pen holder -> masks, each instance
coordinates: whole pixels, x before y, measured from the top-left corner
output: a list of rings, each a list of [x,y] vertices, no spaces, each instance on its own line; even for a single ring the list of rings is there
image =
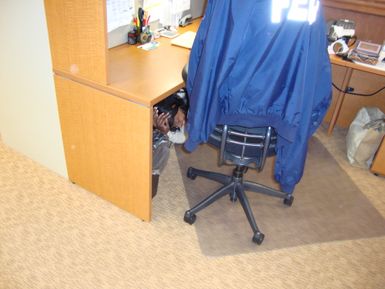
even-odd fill
[[[142,45],[143,44],[150,42],[152,39],[152,33],[149,31],[145,31],[141,33],[140,33],[139,37],[139,41]]]
[[[137,43],[137,31],[135,30],[130,30],[128,33],[128,44],[133,45]]]

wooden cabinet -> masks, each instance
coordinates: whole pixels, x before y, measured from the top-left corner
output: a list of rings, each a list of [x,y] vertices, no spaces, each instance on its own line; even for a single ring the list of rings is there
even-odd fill
[[[83,84],[55,75],[55,84],[62,132],[69,177],[73,182],[126,210],[144,220],[150,220],[151,214],[151,197],[149,193],[151,189],[151,151],[152,135],[150,127],[152,112],[149,107],[142,106]]]
[[[373,74],[373,68],[371,72],[357,70],[357,68],[361,69],[361,67],[356,65],[352,70],[350,78],[348,82],[345,81],[347,67],[340,65],[332,64],[332,71],[333,83],[343,90],[345,85],[354,88],[354,92],[364,94],[369,94],[385,86],[385,72],[378,71],[378,73],[382,73],[382,75]],[[371,96],[363,96],[359,95],[345,94],[342,101],[336,124],[337,125],[344,128],[348,128],[358,112],[363,107],[378,107],[381,111],[385,112],[385,90]],[[333,97],[331,105],[324,119],[325,122],[330,122],[332,118],[332,115],[335,110],[340,93],[337,89],[333,87]]]
[[[45,5],[59,113],[69,178],[78,185],[96,194],[145,221],[149,221],[151,217],[152,137],[152,107],[156,103],[184,86],[181,70],[188,61],[189,50],[170,45],[170,39],[159,39],[160,45],[155,51],[145,51],[134,46],[124,45],[111,49],[107,49],[107,37],[106,0],[45,0]],[[186,30],[197,30],[198,23],[187,26]]]
[[[107,84],[108,80],[107,72],[108,70],[107,51],[106,10],[106,1],[96,0],[84,0],[80,1],[72,0],[45,0],[45,7],[48,29],[53,67],[55,72],[63,72],[68,73],[78,78],[81,78],[102,84]]]
[[[385,16],[385,0],[368,0],[364,1],[360,0],[321,0],[324,6],[333,9],[337,10],[338,9],[360,13],[375,15]]]
[[[151,218],[151,177],[152,109],[151,105],[140,105],[132,100],[126,91],[118,91],[108,85],[109,72],[109,53],[107,49],[106,14],[106,1],[96,0],[77,1],[73,0],[45,0],[45,4],[56,90],[66,161],[70,180],[148,222]]]
[[[358,39],[370,41],[376,43],[382,44],[385,39],[384,30],[379,27],[385,27],[385,0],[379,0],[363,1],[357,0],[323,0],[325,20],[338,19],[350,19],[356,22],[356,34]],[[353,88],[355,93],[369,94],[385,86],[385,72],[365,67],[352,64],[332,57],[332,71],[333,83],[340,88],[344,89],[345,85]],[[337,125],[345,128],[349,126],[360,109],[365,106],[376,106],[385,112],[385,90],[382,91],[372,96],[364,96],[348,94],[342,95],[337,89],[333,88],[333,100],[329,110],[323,121],[331,123],[335,121]],[[336,107],[341,110],[335,115],[335,110]],[[336,117],[333,121],[333,113]]]

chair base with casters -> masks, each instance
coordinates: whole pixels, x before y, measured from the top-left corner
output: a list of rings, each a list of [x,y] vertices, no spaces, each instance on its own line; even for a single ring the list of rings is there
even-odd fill
[[[190,224],[194,223],[196,219],[196,213],[207,207],[217,200],[226,195],[229,195],[231,201],[235,203],[238,199],[245,213],[249,223],[253,231],[252,241],[260,245],[264,239],[264,234],[259,230],[247,197],[245,191],[255,192],[283,199],[283,203],[288,206],[292,205],[294,198],[291,194],[282,192],[266,186],[257,183],[244,180],[244,175],[248,169],[248,161],[245,162],[245,149],[241,150],[242,154],[236,154],[234,148],[246,144],[239,141],[239,136],[245,140],[243,132],[241,136],[237,135],[238,139],[233,142],[233,153],[228,154],[230,149],[226,150],[226,143],[231,143],[231,127],[229,131],[228,126],[224,126],[216,131],[217,137],[214,133],[210,138],[215,141],[208,141],[217,147],[221,147],[220,156],[225,160],[230,160],[235,166],[232,176],[227,175],[215,172],[207,171],[189,167],[187,171],[187,177],[193,180],[198,176],[206,178],[217,182],[224,185],[192,208],[186,211],[184,217],[184,221]],[[271,138],[270,133],[263,133],[262,144],[258,150],[264,152],[255,159],[250,160],[258,162],[257,167],[260,171],[264,164],[265,159],[268,154],[268,149],[271,148]],[[248,138],[252,132],[246,132]],[[268,139],[265,138],[267,134]]]

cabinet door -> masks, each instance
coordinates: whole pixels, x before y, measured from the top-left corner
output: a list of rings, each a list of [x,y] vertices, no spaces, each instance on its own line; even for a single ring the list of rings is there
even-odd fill
[[[385,112],[385,91],[383,91],[371,96],[363,96],[346,94],[341,110],[337,124],[342,127],[349,127],[349,126],[356,116],[357,112],[363,107],[378,107],[381,111]],[[372,73],[354,70],[352,74],[351,79],[349,86],[354,88],[356,93],[368,94],[372,93],[385,85],[385,77],[383,76],[376,75]]]
[[[45,0],[45,9],[47,21],[53,66],[54,70],[69,73],[77,77],[93,81],[102,84],[108,83],[107,76],[107,42],[106,19],[106,5],[105,1],[97,0]]]
[[[357,112],[363,107],[377,107],[385,112],[385,91],[383,91],[371,96],[363,96],[347,94],[345,95],[336,124],[341,127],[346,128],[349,126],[356,116]],[[354,69],[348,86],[354,88],[355,92],[365,94],[369,94],[384,86],[385,82],[385,77],[371,73],[355,70]],[[343,78],[346,68],[338,65],[332,65],[333,81],[339,88],[342,88]],[[337,98],[340,92],[333,87],[333,98],[332,103],[323,121],[330,122],[336,103]]]
[[[380,174],[385,176],[385,139],[383,139],[382,143],[379,148],[376,155],[371,167],[371,171],[374,173]]]
[[[149,221],[151,217],[151,193],[152,139],[152,117],[151,108],[143,106],[56,75],[55,82],[68,174],[71,181],[111,202],[125,210],[144,220]]]

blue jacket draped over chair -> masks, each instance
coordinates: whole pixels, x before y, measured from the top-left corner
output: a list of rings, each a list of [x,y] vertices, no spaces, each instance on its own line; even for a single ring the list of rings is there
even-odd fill
[[[187,88],[190,100],[187,128],[189,135],[185,148],[191,152],[201,143],[206,141],[217,124],[239,125],[248,127],[273,126],[278,133],[277,154],[275,165],[275,177],[284,192],[292,192],[302,176],[306,157],[308,140],[319,126],[329,106],[331,98],[331,74],[330,63],[327,51],[327,41],[324,21],[319,1],[311,0],[306,1],[272,0],[208,0],[207,7],[190,54]]]

